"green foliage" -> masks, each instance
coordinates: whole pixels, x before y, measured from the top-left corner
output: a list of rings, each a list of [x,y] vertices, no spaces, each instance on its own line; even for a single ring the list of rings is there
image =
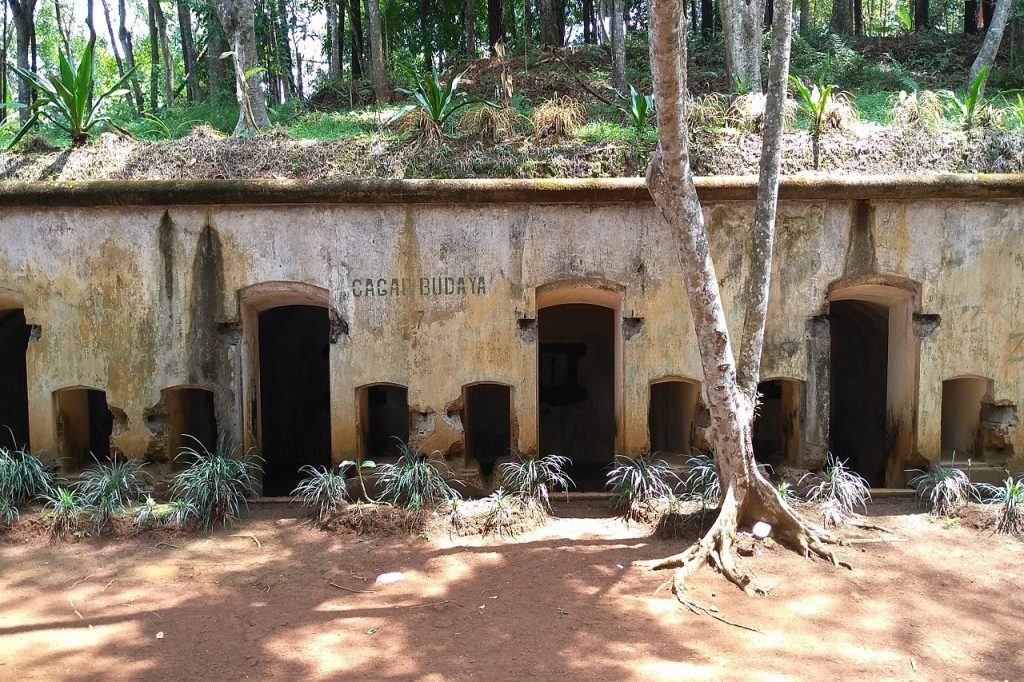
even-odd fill
[[[617,456],[615,464],[607,476],[607,484],[611,491],[613,508],[620,513],[628,520],[644,520],[649,517],[657,501],[668,498],[681,481],[664,460],[642,457],[633,458],[626,456]]]
[[[1024,475],[1015,479],[1008,476],[1000,487],[990,484],[979,484],[978,488],[984,498],[984,502],[993,508],[996,518],[996,531],[1007,534],[1024,535]]]
[[[56,477],[52,469],[43,463],[38,456],[28,451],[26,446],[19,448],[10,448],[0,447],[0,500],[7,500],[13,505],[30,501],[51,492]]]
[[[934,92],[927,90],[916,90],[909,93],[902,91],[889,97],[892,122],[897,125],[916,125],[931,129],[942,123],[945,108],[941,97]]]
[[[15,522],[19,515],[19,511],[13,501],[8,498],[0,496],[0,525],[10,527]]]
[[[185,460],[188,466],[175,475],[171,487],[172,495],[195,508],[197,517],[201,520],[204,529],[208,531],[216,525],[226,525],[240,516],[243,507],[248,507],[247,497],[257,494],[259,487],[258,477],[261,470],[260,458],[250,455],[238,457],[238,445],[223,434],[219,439],[214,452],[210,452],[204,444],[192,436],[187,436],[196,442],[198,448],[182,447],[177,457]]]
[[[980,115],[986,107],[983,97],[982,89],[990,67],[986,65],[981,68],[970,85],[967,92],[962,96],[951,90],[940,91],[940,95],[946,104],[948,110],[952,112],[965,130],[970,130],[976,123]]]
[[[349,468],[356,465],[355,461],[347,460],[338,465],[337,470],[309,465],[303,466],[298,472],[305,475],[291,494],[298,497],[305,509],[313,510],[317,523],[323,525],[339,512],[342,506],[349,498],[349,494],[345,472]],[[377,466],[371,461],[366,461],[358,465],[359,470]]]
[[[840,460],[829,453],[826,460],[826,464],[817,484],[808,489],[806,496],[808,501],[821,504],[824,525],[828,527],[842,525],[854,515],[857,507],[866,508],[866,503],[870,498],[869,485],[863,477],[848,468],[846,461]]]
[[[1007,120],[1013,122],[1016,128],[1020,129],[1024,129],[1024,95],[1018,93],[1016,99],[1008,102],[1006,110]]]
[[[500,487],[482,500],[487,507],[485,526],[486,532],[498,535],[506,534],[510,536],[514,535],[514,524],[516,515],[522,511],[528,502],[523,499],[521,495],[507,491]]]
[[[44,518],[48,519],[51,525],[51,535],[56,539],[64,539],[78,531],[85,510],[85,506],[81,497],[73,488],[65,487],[59,487],[49,493],[45,494],[40,498],[44,501]]]
[[[463,92],[457,92],[465,71],[444,83],[435,69],[416,75],[416,89],[397,88],[398,91],[412,97],[414,102],[404,106],[390,119],[389,123],[398,123],[408,130],[416,130],[424,140],[437,142],[445,136],[445,128],[459,110],[471,104],[481,102],[482,100],[470,98]]]
[[[655,112],[655,105],[653,96],[643,94],[637,91],[633,85],[629,84],[629,94],[623,94],[616,91],[617,99],[616,109],[624,114],[636,137],[641,137],[650,117]]]
[[[785,481],[782,481],[777,485],[776,490],[783,502],[791,505],[802,502],[802,500],[797,492],[796,487]]]
[[[94,45],[87,45],[76,69],[70,55],[59,52],[59,76],[48,75],[44,76],[12,66],[13,70],[24,79],[35,93],[36,99],[30,107],[31,115],[9,145],[13,147],[28,132],[41,121],[47,121],[65,132],[75,147],[84,144],[95,127],[101,124],[117,127],[102,111],[107,99],[119,96],[127,92],[121,89],[131,74],[126,74],[113,86],[90,100],[90,95],[96,86],[94,68]]]
[[[974,488],[967,474],[954,466],[946,467],[935,465],[927,470],[916,469],[909,472],[919,474],[909,480],[908,484],[915,490],[919,498],[927,504],[931,515],[940,517],[949,516],[965,505],[975,493]]]
[[[452,473],[446,464],[441,460],[431,455],[440,453],[424,453],[418,446],[399,442],[400,455],[396,463],[385,463],[376,466],[378,479],[383,486],[381,499],[409,509],[432,508],[462,496],[449,483]]]
[[[566,492],[575,485],[565,470],[571,463],[570,458],[555,454],[550,454],[537,458],[524,457],[516,452],[513,461],[500,464],[498,469],[500,479],[513,492],[536,503],[538,507],[551,513],[550,493],[561,490]]]
[[[102,463],[95,459],[95,465],[86,469],[82,474],[78,489],[86,506],[99,505],[104,499],[114,509],[124,508],[143,498],[146,494],[144,465],[134,460],[123,458],[107,463]]]
[[[684,487],[686,491],[686,497],[700,502],[704,505],[717,505],[721,496],[721,484],[716,462],[713,454],[700,453],[687,459],[686,464],[688,475],[684,482]]]
[[[838,92],[835,86],[824,82],[824,76],[820,77],[818,82],[809,87],[798,77],[790,75],[790,80],[797,92],[798,105],[807,118],[813,146],[813,165],[815,170],[819,169],[820,153],[820,138],[822,133],[831,128],[838,129],[844,127],[853,116],[854,112],[846,97]]]
[[[187,525],[190,520],[199,518],[199,510],[193,502],[185,499],[176,499],[167,504],[169,511],[165,521],[169,524],[181,528]]]
[[[135,510],[134,525],[139,529],[148,528],[158,524],[161,520],[160,509],[158,505],[152,496],[147,496],[146,500]]]

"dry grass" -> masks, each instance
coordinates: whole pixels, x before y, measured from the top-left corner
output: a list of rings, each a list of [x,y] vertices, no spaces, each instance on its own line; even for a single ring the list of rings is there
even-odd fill
[[[847,131],[851,129],[853,123],[858,120],[859,114],[845,92],[834,92],[828,101],[821,123],[821,132],[832,131]]]
[[[585,122],[585,108],[574,98],[567,96],[558,96],[545,101],[532,112],[531,119],[534,130],[534,138],[540,141],[553,142],[572,137],[580,126]]]
[[[407,112],[394,121],[394,128],[404,134],[409,135],[419,143],[429,146],[436,146],[446,138],[442,125],[436,122],[424,111],[420,109],[414,109]]]
[[[460,119],[458,125],[459,130],[465,134],[475,137],[487,144],[494,144],[508,141],[517,135],[517,132],[529,126],[530,121],[511,107],[506,106],[496,107],[481,103],[470,107]]]
[[[735,97],[729,105],[725,115],[728,127],[745,132],[762,133],[767,101],[766,95],[761,93],[751,93]],[[798,107],[796,102],[791,98],[787,97],[784,104],[784,122],[787,126],[794,119]]]
[[[690,96],[687,101],[686,108],[688,122],[691,128],[713,129],[725,127],[727,123],[727,112],[729,108],[728,98],[718,93],[710,93],[694,97]]]
[[[908,92],[902,91],[890,97],[892,108],[892,119],[894,125],[907,126],[919,126],[928,129],[933,129],[939,126],[942,122],[945,107],[939,95],[933,91],[927,90]]]

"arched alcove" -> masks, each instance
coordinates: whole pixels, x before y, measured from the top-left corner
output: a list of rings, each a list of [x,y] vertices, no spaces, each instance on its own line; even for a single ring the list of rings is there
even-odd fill
[[[650,395],[648,413],[648,426],[651,452],[670,462],[680,463],[690,455],[693,444],[695,417],[700,395],[700,382],[692,379],[679,377],[666,377],[650,383]]]
[[[358,413],[360,425],[361,455],[364,460],[385,461],[393,460],[400,455],[400,445],[409,443],[410,433],[410,422],[407,386],[391,383],[377,383],[359,387],[357,391]]]
[[[756,458],[758,462],[767,464],[796,463],[798,459],[803,418],[804,386],[802,381],[788,378],[779,378],[762,381],[758,386],[759,402],[753,425],[753,445]]]
[[[26,356],[31,330],[26,321],[20,297],[13,291],[0,288],[0,445],[19,447],[29,442],[29,422]]]
[[[982,454],[978,449],[983,397],[991,394],[993,383],[989,378],[975,376],[963,376],[944,380],[942,385],[941,428],[941,461],[948,462],[954,459],[964,463],[971,458],[978,457]]]
[[[75,386],[57,390],[53,394],[54,410],[61,470],[68,473],[75,472],[97,460],[102,462],[111,460],[111,437],[113,433],[114,417],[108,406],[105,391],[83,386]]]
[[[486,477],[490,476],[498,459],[509,454],[512,447],[512,420],[511,416],[512,396],[512,388],[505,384],[489,382],[482,382],[463,386],[463,421],[467,459],[475,460],[479,464],[482,475]]]
[[[212,453],[216,451],[218,432],[213,391],[205,387],[187,385],[164,388],[161,392],[162,402],[166,415],[166,453],[169,460],[177,467],[184,465],[184,459],[176,457],[183,447],[200,449],[200,444]]]

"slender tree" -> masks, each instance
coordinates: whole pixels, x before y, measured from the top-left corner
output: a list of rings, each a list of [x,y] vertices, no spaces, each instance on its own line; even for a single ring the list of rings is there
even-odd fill
[[[505,11],[505,0],[488,0],[488,44],[493,53],[494,46],[499,42],[505,42],[506,38]]]
[[[269,127],[270,123],[268,114],[262,73],[258,66],[258,60],[256,47],[253,3],[246,0],[214,0],[222,28],[231,48],[236,84],[236,95],[240,108],[239,118],[233,134],[238,135],[250,130]]]
[[[371,76],[375,98],[378,103],[388,102],[390,98],[390,92],[384,60],[379,0],[365,0],[367,21],[369,28],[370,60]]]
[[[137,73],[131,34],[127,27],[126,14],[126,0],[118,0],[119,22],[119,35],[124,54],[126,69],[132,74],[129,79],[134,100],[136,110],[140,112],[145,108],[145,102]]]
[[[915,31],[922,31],[930,27],[929,11],[930,13],[929,0],[914,0],[914,27]]]
[[[69,55],[71,54],[70,32],[70,28],[66,23],[63,16],[63,12],[61,0],[54,0],[54,15],[56,27],[62,43],[64,52]]]
[[[350,58],[352,75],[354,79],[359,79],[363,78],[364,54],[364,45],[363,32],[359,0],[350,0],[348,5],[351,40]]]
[[[477,50],[475,28],[475,0],[465,0],[464,5],[463,19],[464,25],[464,35],[465,51],[467,59],[475,59],[477,55]]]
[[[849,35],[853,29],[853,6],[851,0],[833,0],[831,20],[831,27],[834,32],[843,35]]]
[[[751,595],[765,590],[735,565],[732,547],[738,526],[761,521],[769,523],[777,540],[804,553],[814,553],[836,563],[834,555],[824,544],[837,538],[799,519],[755,466],[752,442],[752,424],[769,291],[783,119],[792,17],[789,3],[777,2],[773,24],[771,65],[748,286],[748,298],[739,363],[734,354],[703,215],[689,162],[686,110],[686,38],[680,0],[651,0],[651,47],[653,84],[660,144],[648,169],[648,186],[672,236],[679,257],[706,382],[716,462],[722,486],[721,509],[717,520],[699,542],[678,555],[650,564],[654,568],[677,568],[673,583],[675,595],[685,602],[685,579],[706,562],[712,563],[732,582]]]
[[[611,24],[610,28],[612,63],[612,85],[621,92],[625,93],[627,88],[625,70],[625,42],[623,8],[624,0],[610,0],[611,10]]]
[[[1003,34],[1008,21],[1013,0],[997,0],[991,23],[987,30],[980,50],[969,71],[968,86],[975,81],[984,66],[989,66],[993,63],[1000,46]],[[979,93],[979,97],[984,95],[985,82]]]
[[[194,102],[198,101],[199,97],[198,76],[196,72],[198,63],[196,52],[192,22],[191,9],[185,0],[177,0],[177,11],[180,35],[182,62],[184,67],[187,97],[189,101]]]
[[[561,39],[559,34],[557,17],[556,0],[539,0],[538,4],[540,12],[540,44],[546,47],[556,47],[561,46]]]
[[[35,62],[34,56],[35,36],[35,16],[36,0],[8,0],[15,28],[16,44],[16,62],[18,67],[25,71],[34,70]],[[18,77],[18,101],[26,107],[32,103],[32,90],[22,77]],[[25,123],[31,115],[27,108],[22,108],[19,112],[21,122]]]
[[[762,35],[765,0],[718,0],[724,39],[726,66],[732,80],[751,92],[761,92]]]

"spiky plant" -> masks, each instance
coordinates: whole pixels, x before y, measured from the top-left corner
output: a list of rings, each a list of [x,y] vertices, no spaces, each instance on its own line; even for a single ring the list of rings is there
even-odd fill
[[[102,531],[116,514],[125,508],[117,503],[110,495],[105,495],[98,500],[93,502],[85,501],[85,513],[92,520],[96,534],[99,535]]]
[[[575,485],[565,470],[571,463],[570,458],[555,454],[550,454],[537,458],[524,457],[518,453],[514,453],[514,460],[499,465],[499,478],[512,492],[535,504],[541,509],[551,512],[550,493],[560,490],[567,491]]]
[[[534,130],[534,137],[539,140],[556,141],[572,136],[585,121],[585,109],[576,99],[566,96],[557,96],[543,102],[530,114]]]
[[[306,465],[299,469],[300,475],[304,475],[296,488],[292,491],[292,495],[298,497],[304,508],[312,511],[318,524],[322,525],[328,522],[340,509],[349,496],[347,483],[344,473],[344,464],[335,469],[320,466]]]
[[[721,483],[715,459],[713,454],[699,453],[687,459],[686,464],[688,475],[684,482],[687,497],[698,501],[705,505],[717,505],[721,496]]]
[[[7,527],[11,527],[19,516],[19,511],[12,500],[8,498],[0,497],[0,525]]]
[[[19,448],[10,448],[0,447],[0,499],[8,499],[14,504],[30,501],[40,496],[51,492],[56,479],[53,469],[45,464],[37,455],[30,452],[26,446]]]
[[[503,534],[514,535],[514,522],[517,512],[523,508],[524,503],[522,497],[499,487],[484,499],[487,509],[485,526],[486,532],[495,534],[499,536]]]
[[[506,141],[515,135],[518,130],[529,127],[530,120],[511,106],[494,106],[490,103],[480,102],[468,108],[458,121],[458,128],[464,133],[478,137],[483,142],[491,145]]]
[[[808,501],[821,504],[823,522],[826,527],[842,526],[855,515],[856,508],[860,507],[866,511],[866,502],[870,500],[870,490],[867,481],[849,468],[845,460],[841,460],[829,453],[826,459],[826,464],[817,484],[809,488],[806,496]]]
[[[948,110],[954,114],[965,130],[971,130],[980,117],[985,113],[988,107],[984,100],[984,84],[990,67],[986,65],[980,69],[978,74],[970,84],[963,96],[951,90],[940,91],[940,96],[945,103]]]
[[[946,467],[936,464],[927,470],[917,469],[907,472],[919,474],[907,482],[916,492],[918,497],[927,504],[931,515],[942,517],[950,515],[967,504],[974,494],[975,489],[967,474],[954,466]]]
[[[455,115],[459,110],[471,104],[479,103],[489,106],[497,106],[476,98],[471,98],[458,90],[464,72],[444,82],[436,70],[416,74],[416,85],[415,89],[397,88],[397,90],[413,98],[413,103],[404,106],[388,121],[398,125],[401,129],[415,133],[425,143],[436,144],[445,137],[447,128]]]
[[[174,499],[168,505],[168,512],[165,521],[169,524],[178,528],[183,528],[193,519],[199,518],[199,511],[193,502],[183,499]]]
[[[85,509],[81,497],[73,488],[65,487],[58,487],[53,491],[42,496],[44,503],[44,518],[48,519],[50,523],[51,536],[55,539],[64,539],[78,531]]]
[[[655,103],[652,95],[646,95],[637,91],[633,85],[629,84],[627,94],[615,91],[617,98],[616,107],[625,117],[627,122],[633,130],[637,139],[641,136],[648,123],[649,119],[655,110]]]
[[[798,105],[807,115],[812,142],[813,166],[816,171],[819,167],[820,157],[820,140],[822,133],[832,128],[839,129],[847,126],[856,114],[846,95],[837,91],[836,86],[824,83],[823,77],[809,87],[798,76],[790,76],[790,80],[797,92]]]
[[[216,525],[226,525],[240,516],[243,508],[248,508],[248,497],[255,495],[259,491],[260,459],[254,455],[238,456],[238,445],[223,433],[218,441],[214,452],[210,452],[204,444],[196,438],[187,436],[196,442],[197,447],[182,447],[177,457],[186,461],[188,465],[174,477],[171,488],[172,495],[194,507],[204,529],[208,531]]]
[[[147,496],[145,502],[136,509],[134,520],[135,527],[141,530],[156,525],[160,522],[160,508],[152,496]]]
[[[607,476],[607,485],[612,493],[612,507],[628,521],[640,521],[647,520],[655,510],[656,503],[669,497],[681,480],[664,460],[641,456],[634,458],[626,456],[617,456],[615,464]]]
[[[984,502],[992,508],[996,517],[996,530],[1001,533],[1019,535],[1024,535],[1024,474],[1016,479],[1008,476],[1001,486],[980,483],[978,487]]]
[[[440,453],[426,453],[413,444],[399,443],[400,456],[396,462],[377,465],[377,477],[383,488],[381,499],[411,509],[432,508],[461,496],[449,483],[449,479],[459,484],[453,477],[450,469],[440,458],[432,456]]]
[[[942,100],[938,94],[929,90],[915,90],[911,92],[900,91],[889,98],[892,105],[892,119],[894,124],[907,126],[915,125],[930,129],[938,126],[943,119],[944,106]]]
[[[802,502],[802,500],[797,491],[795,486],[786,481],[782,481],[777,485],[776,490],[783,501],[790,505]]]
[[[143,468],[145,464],[126,458],[120,458],[108,463],[102,463],[94,457],[95,465],[85,470],[82,474],[78,489],[87,506],[98,506],[105,498],[114,510],[126,507],[146,497],[146,475]]]

